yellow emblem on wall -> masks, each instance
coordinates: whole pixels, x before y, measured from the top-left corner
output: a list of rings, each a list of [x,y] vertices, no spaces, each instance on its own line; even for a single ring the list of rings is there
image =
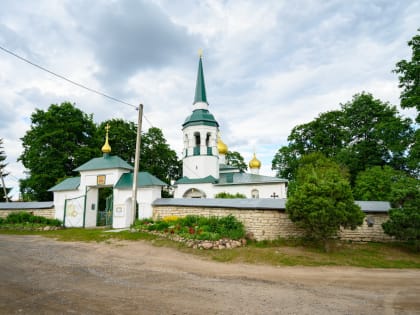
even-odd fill
[[[106,181],[106,176],[104,175],[98,175],[97,178],[97,185],[105,185]]]

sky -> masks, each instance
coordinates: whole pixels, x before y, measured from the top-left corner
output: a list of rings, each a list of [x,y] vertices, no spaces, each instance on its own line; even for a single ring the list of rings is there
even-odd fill
[[[398,77],[392,71],[399,60],[411,58],[411,51],[407,44],[420,26],[420,0],[357,0],[353,1],[331,0],[266,1],[256,0],[245,1],[139,0],[55,1],[5,0],[0,11],[0,46],[65,77],[134,105],[144,104],[144,131],[152,126],[161,128],[170,146],[181,156],[183,146],[181,124],[191,112],[197,73],[199,48],[203,50],[203,64],[209,109],[219,123],[223,140],[231,151],[239,151],[248,163],[255,151],[262,164],[260,174],[275,176],[270,163],[278,149],[287,143],[287,138],[294,126],[309,122],[323,112],[340,109],[340,105],[350,101],[355,94],[364,91],[399,108]],[[0,137],[4,142],[7,166],[6,186],[13,187],[12,196],[18,198],[19,179],[26,177],[27,171],[18,160],[23,151],[21,139],[31,127],[30,115],[37,109],[47,110],[50,105],[69,101],[88,114],[98,123],[115,117],[137,122],[137,112],[131,107],[108,99],[63,81],[0,50]],[[414,118],[414,111],[399,109],[402,116]]]

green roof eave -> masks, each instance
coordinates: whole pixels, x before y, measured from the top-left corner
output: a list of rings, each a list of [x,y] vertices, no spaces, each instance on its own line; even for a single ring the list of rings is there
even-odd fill
[[[163,186],[167,186],[168,184],[147,172],[139,172],[138,174],[137,183],[138,187]],[[133,173],[127,173],[123,174],[115,185],[114,188],[121,189],[131,189],[133,185]]]
[[[121,157],[116,156],[112,156],[105,154],[103,155],[105,156],[98,158],[94,158],[75,169],[73,170],[76,171],[85,171],[105,169],[120,169],[133,170],[133,167],[125,161],[120,158]]]
[[[191,115],[187,117],[182,126],[185,128],[189,126],[200,125],[204,125],[218,127],[219,125],[212,114],[207,110],[205,109],[195,109]]]
[[[237,172],[239,173],[229,173],[231,174],[224,173],[220,174],[220,179],[216,185],[220,186],[227,185],[238,185],[261,184],[270,184],[287,183],[288,180],[276,177],[260,175],[256,174],[243,173]]]
[[[199,64],[197,77],[195,93],[194,104],[200,102],[208,103],[207,102],[206,92],[205,85],[204,76],[201,55],[199,59]]]
[[[71,177],[73,178],[69,178],[65,179],[56,185],[47,190],[49,191],[53,191],[51,192],[58,191],[62,191],[77,190],[80,184],[80,177]]]
[[[199,178],[191,179],[185,176],[178,180],[174,183],[175,185],[180,184],[190,184],[209,183],[213,183],[213,184],[217,183],[217,179],[214,177],[210,175],[208,176],[203,178]]]

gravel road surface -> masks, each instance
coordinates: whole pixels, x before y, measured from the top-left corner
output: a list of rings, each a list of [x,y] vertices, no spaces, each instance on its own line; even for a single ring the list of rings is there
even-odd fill
[[[372,269],[325,267],[277,267],[211,262],[172,249],[157,247],[142,241],[133,242],[125,241],[106,243],[61,242],[37,236],[0,235],[0,314],[324,314],[420,314],[420,270]]]

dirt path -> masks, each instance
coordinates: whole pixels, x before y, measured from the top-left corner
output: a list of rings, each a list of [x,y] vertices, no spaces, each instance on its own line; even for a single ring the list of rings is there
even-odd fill
[[[205,261],[172,249],[154,247],[144,242],[121,242],[110,244],[60,242],[36,236],[16,236],[0,235],[0,314],[7,314],[420,314],[420,270],[397,270],[348,268],[272,267],[237,264],[228,264]]]

